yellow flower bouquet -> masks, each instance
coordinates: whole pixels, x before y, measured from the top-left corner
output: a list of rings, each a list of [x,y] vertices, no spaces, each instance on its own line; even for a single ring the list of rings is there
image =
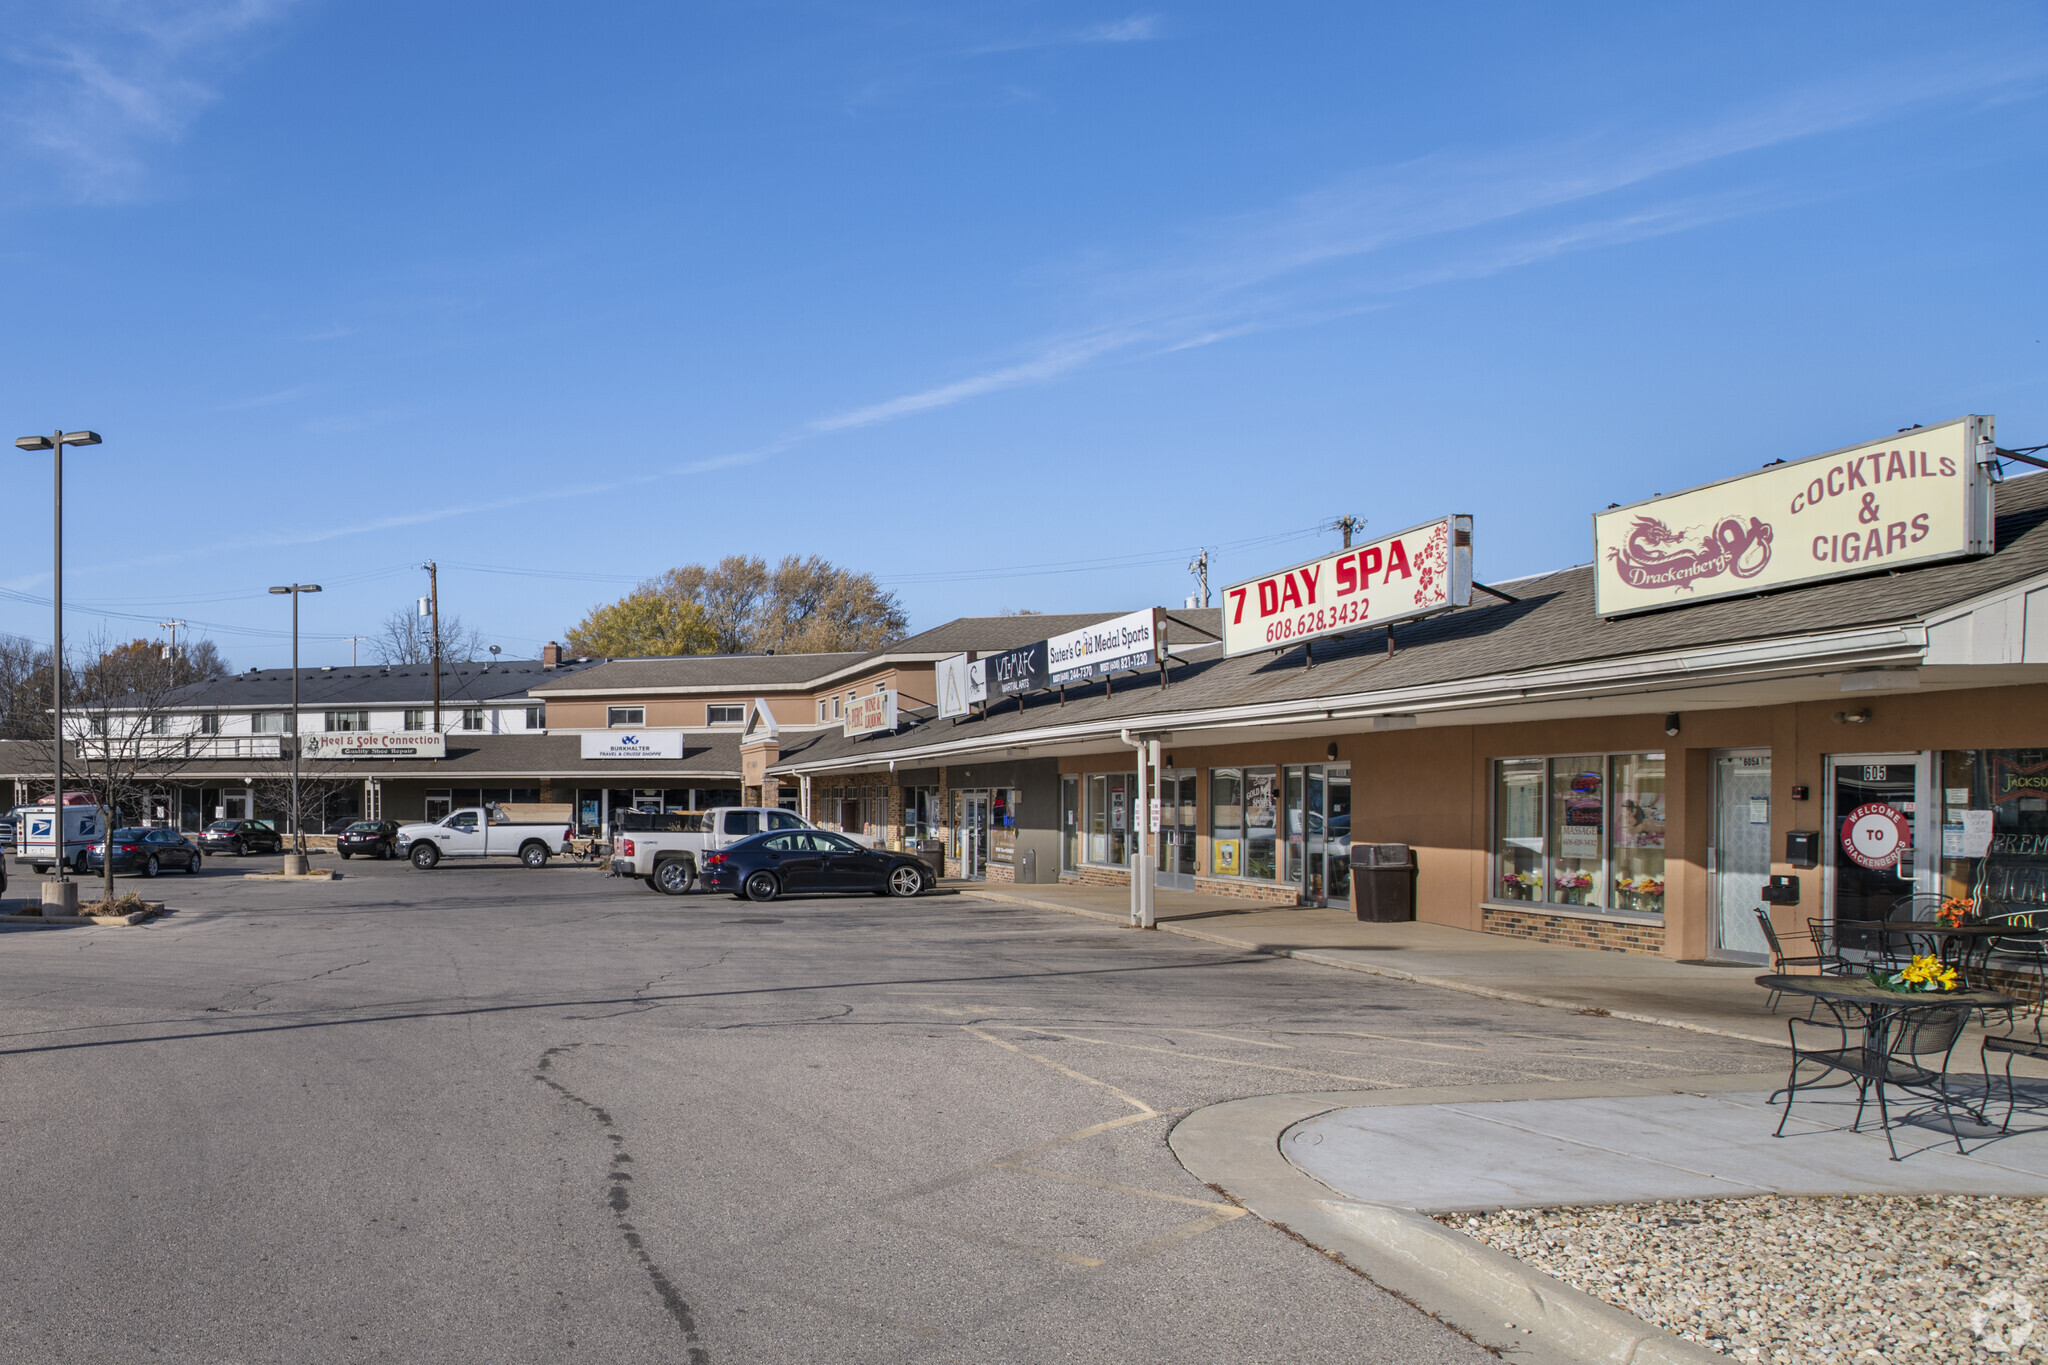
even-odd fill
[[[1908,966],[1896,973],[1886,973],[1880,970],[1870,972],[1869,979],[1874,983],[1888,990],[1905,993],[1948,991],[1955,989],[1961,982],[1958,972],[1933,955],[1920,955],[1913,958]]]

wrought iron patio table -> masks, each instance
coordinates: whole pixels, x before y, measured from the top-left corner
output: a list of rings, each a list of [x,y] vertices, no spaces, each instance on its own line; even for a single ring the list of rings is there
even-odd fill
[[[1855,1084],[1859,1094],[1852,1130],[1860,1128],[1865,1102],[1875,1091],[1881,1123],[1894,1160],[1899,1159],[1886,1089],[1892,1085],[1927,1102],[1928,1107],[1946,1117],[1960,1152],[1963,1144],[1954,1120],[1958,1108],[1981,1124],[1979,1110],[1949,1093],[1946,1063],[1968,1014],[1982,1010],[2010,1011],[2020,1003],[2015,997],[1992,990],[1964,988],[1933,992],[1897,992],[1864,978],[1764,974],[1754,980],[1769,991],[1813,996],[1828,1006],[1840,1033],[1839,1046],[1819,1047],[1803,1042],[1798,1026],[1815,1027],[1810,1021],[1788,1021],[1793,1059],[1786,1086],[1771,1096],[1772,1104],[1783,1094],[1787,1101],[1777,1131],[1782,1136],[1795,1094],[1814,1085],[1799,1082],[1799,1066],[1808,1062],[1848,1078],[1834,1085]],[[1921,1063],[1923,1057],[1933,1060],[1932,1067]],[[1861,1040],[1849,1036],[1860,1028]]]

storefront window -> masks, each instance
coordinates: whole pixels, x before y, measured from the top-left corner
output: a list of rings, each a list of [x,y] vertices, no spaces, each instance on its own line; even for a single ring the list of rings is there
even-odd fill
[[[1498,892],[1503,899],[1530,901],[1545,900],[1543,869],[1543,761],[1539,759],[1512,759],[1496,763],[1495,808],[1498,831],[1496,846]]]
[[[1665,763],[1662,754],[1615,755],[1610,761],[1610,831],[1614,906],[1619,909],[1662,914],[1664,906],[1665,876]]]
[[[1237,768],[1211,769],[1210,783],[1211,803],[1211,872],[1217,876],[1238,876],[1243,874],[1243,773]]]
[[[990,863],[1015,866],[1017,816],[1020,793],[1017,789],[997,788],[991,792],[990,823]]]
[[[1601,906],[1606,902],[1600,882],[1602,832],[1604,825],[1604,764],[1598,756],[1557,758],[1550,761],[1550,828],[1553,834],[1549,902],[1566,905]]]
[[[1504,900],[1661,914],[1664,903],[1665,786],[1662,752],[1497,760],[1494,779],[1495,895]]]
[[[1969,898],[1979,916],[2048,911],[2048,749],[1949,751],[1942,753],[1939,784],[1941,883],[1943,896]]]
[[[1098,864],[1125,865],[1133,842],[1131,837],[1136,774],[1120,774],[1092,775],[1087,778],[1087,806],[1084,817],[1087,824],[1086,861]]]
[[[1244,877],[1274,880],[1278,870],[1277,855],[1278,809],[1277,770],[1272,766],[1244,768],[1244,812],[1245,830]]]

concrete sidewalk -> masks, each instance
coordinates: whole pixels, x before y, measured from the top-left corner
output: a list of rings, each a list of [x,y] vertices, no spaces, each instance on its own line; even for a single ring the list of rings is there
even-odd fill
[[[1767,966],[1687,964],[1660,957],[1559,947],[1419,922],[1381,924],[1360,922],[1347,910],[1270,906],[1223,896],[1160,890],[1155,898],[1158,930],[1249,952],[1267,953],[1495,998],[1612,1016],[1784,1046],[1786,1014],[1805,1012],[1797,1002],[1783,1002],[1777,1015],[1765,1009],[1767,994],[1753,981]],[[981,898],[1054,910],[1120,924],[1128,921],[1128,892],[1122,888],[1070,885],[1017,885],[949,881],[944,885]]]
[[[1894,1131],[1903,1160],[1893,1162],[1873,1104],[1866,1109],[1862,1132],[1847,1131],[1856,1107],[1852,1090],[1799,1095],[1781,1139],[1772,1135],[1783,1109],[1759,1091],[1338,1108],[1296,1124],[1281,1136],[1280,1150],[1295,1167],[1345,1197],[1436,1213],[1784,1194],[1987,1194],[2048,1196],[2048,1129],[2037,1112],[2021,1114],[2009,1135],[1959,1118],[1965,1153],[1959,1154],[1945,1121],[1922,1116]],[[2040,1103],[2039,1082],[2027,1082],[2023,1102]]]

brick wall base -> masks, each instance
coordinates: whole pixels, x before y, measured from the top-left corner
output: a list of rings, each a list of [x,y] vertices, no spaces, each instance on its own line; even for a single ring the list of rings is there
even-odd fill
[[[1211,878],[1197,877],[1193,889],[1198,892],[1273,904],[1294,905],[1299,902],[1298,891],[1290,884],[1268,883],[1231,878]],[[1078,871],[1062,872],[1060,883],[1098,886],[1129,887],[1130,873],[1123,869],[1083,865]]]
[[[1546,943],[1603,951],[1662,955],[1665,927],[1660,923],[1591,919],[1488,907],[1483,909],[1482,931]]]

